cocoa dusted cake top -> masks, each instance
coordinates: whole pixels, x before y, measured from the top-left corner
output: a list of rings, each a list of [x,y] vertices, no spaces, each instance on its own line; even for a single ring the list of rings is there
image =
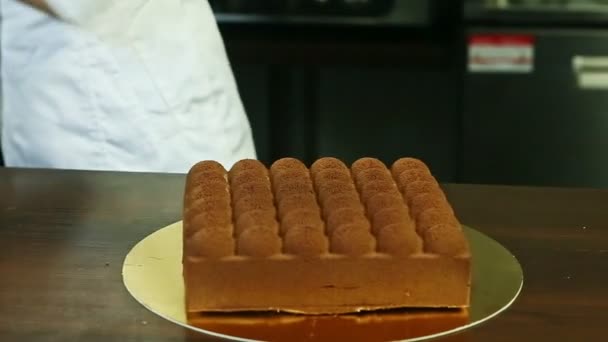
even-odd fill
[[[228,172],[216,161],[203,161],[193,166],[188,174],[184,202],[184,251],[190,256],[206,258],[222,258],[236,256],[259,258],[287,255],[311,258],[329,255],[364,256],[381,254],[403,257],[424,253],[452,256],[469,255],[468,247],[459,222],[439,185],[423,161],[412,158],[400,158],[389,168],[380,160],[372,158],[359,159],[349,167],[336,158],[320,158],[309,167],[297,159],[285,158],[276,161],[268,168],[257,160],[240,160]]]

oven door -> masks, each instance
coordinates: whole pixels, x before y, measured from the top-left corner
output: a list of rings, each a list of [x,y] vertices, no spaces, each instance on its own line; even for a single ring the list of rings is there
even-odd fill
[[[444,0],[410,0],[406,1],[396,0],[258,0],[212,0],[210,2],[220,23],[257,23],[280,24],[320,24],[365,26],[422,27],[431,25],[433,18],[432,14],[434,2],[440,2]]]
[[[464,140],[462,171],[462,181],[469,183],[484,183],[522,185],[608,187],[608,65],[608,29],[513,29],[509,30],[476,26],[469,31],[469,37],[528,37],[533,54],[529,67],[523,68],[515,63],[506,66],[498,63],[486,65],[482,68],[471,68],[471,63],[477,63],[470,59],[465,81],[463,136]],[[514,51],[522,46],[509,45],[509,47],[499,46],[485,53],[491,57],[512,55]]]
[[[565,23],[577,25],[582,25],[589,23],[608,22],[608,0],[465,0],[465,17],[469,22],[474,21],[488,22],[504,24],[522,23],[522,22],[535,24],[552,23]]]

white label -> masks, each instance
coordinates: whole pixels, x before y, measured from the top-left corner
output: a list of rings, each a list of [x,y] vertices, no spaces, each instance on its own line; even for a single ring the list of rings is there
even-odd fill
[[[478,35],[470,37],[469,41],[468,72],[478,72],[527,73],[533,72],[534,66],[534,38],[529,36]]]

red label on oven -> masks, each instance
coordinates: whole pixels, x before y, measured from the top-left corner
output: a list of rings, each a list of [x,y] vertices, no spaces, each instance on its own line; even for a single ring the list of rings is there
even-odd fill
[[[534,48],[535,40],[534,36],[526,35],[518,35],[478,34],[469,37],[468,46],[468,70],[471,72],[495,72],[518,73],[528,73],[533,71],[534,61]]]

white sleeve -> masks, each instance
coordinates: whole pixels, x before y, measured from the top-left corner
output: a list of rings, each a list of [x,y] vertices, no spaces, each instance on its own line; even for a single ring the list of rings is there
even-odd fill
[[[101,14],[118,1],[119,0],[45,0],[49,6],[60,18],[78,25],[85,25],[90,23],[97,16]]]

